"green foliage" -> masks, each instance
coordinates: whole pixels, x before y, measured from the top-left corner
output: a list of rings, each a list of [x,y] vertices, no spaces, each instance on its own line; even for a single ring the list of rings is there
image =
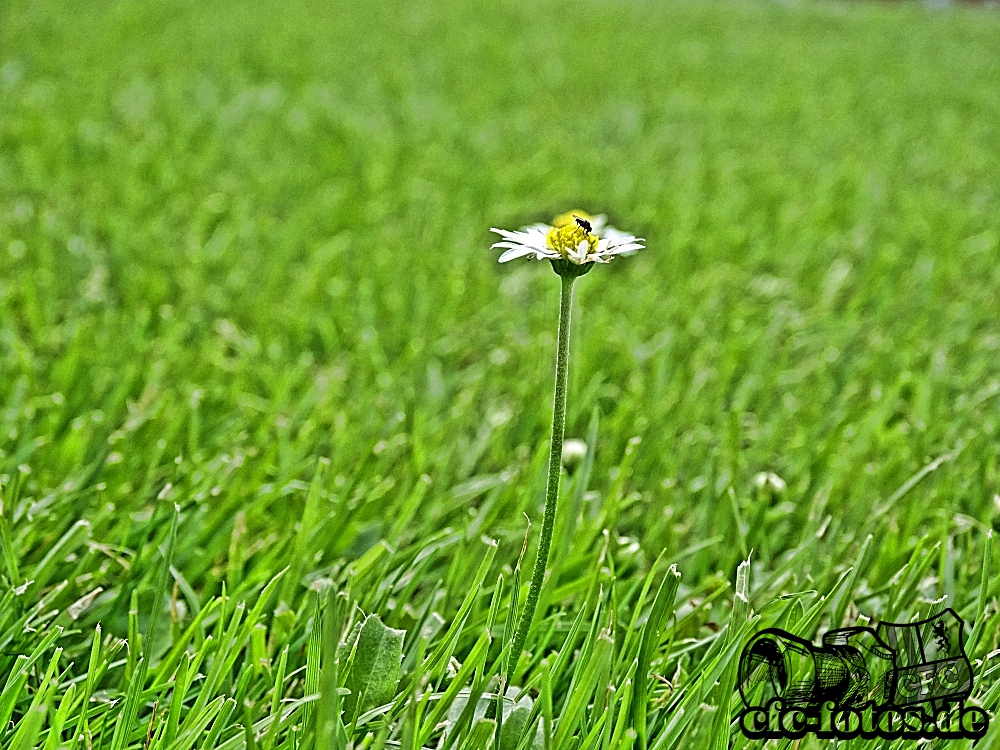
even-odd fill
[[[921,617],[949,605],[965,619],[977,701],[992,713],[1000,706],[997,554],[992,533],[1000,528],[1000,221],[1000,19],[991,8],[845,3],[458,1],[373,3],[5,0],[0,18],[0,747],[53,750],[482,749],[611,750],[736,746],[734,668],[748,628],[779,626],[809,638],[837,625]],[[564,477],[550,567],[524,653],[508,671],[510,641],[536,551],[544,489],[559,285],[547,263],[497,264],[488,227],[523,225],[575,207],[609,214],[613,224],[647,238],[648,249],[577,280],[566,436],[587,438],[587,458]]]
[[[345,683],[352,693],[344,702],[344,708],[348,717],[352,717],[358,709],[362,712],[391,701],[396,694],[400,673],[400,667],[405,631],[389,628],[384,625],[378,615],[372,613],[365,621],[360,631],[356,644],[352,667]]]

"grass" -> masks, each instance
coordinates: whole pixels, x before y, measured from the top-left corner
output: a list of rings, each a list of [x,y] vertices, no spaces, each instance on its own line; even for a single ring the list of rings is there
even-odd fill
[[[581,205],[648,239],[648,250],[588,275],[577,284],[567,437],[586,438],[593,451],[565,480],[550,579],[511,685],[499,748],[593,749],[751,746],[728,723],[740,706],[732,688],[740,646],[749,630],[777,624],[806,637],[864,618],[903,621],[951,606],[962,615],[977,676],[973,699],[993,714],[1000,703],[997,675],[1000,493],[1000,263],[1000,20],[990,8],[927,9],[914,5],[711,2],[532,2],[348,3],[8,2],[0,5],[0,460],[3,499],[0,634],[0,745],[86,750],[236,748],[487,748],[498,734],[487,708],[526,589],[541,519],[559,283],[545,264],[497,265],[489,226],[515,227]],[[998,721],[978,749],[998,745]]]

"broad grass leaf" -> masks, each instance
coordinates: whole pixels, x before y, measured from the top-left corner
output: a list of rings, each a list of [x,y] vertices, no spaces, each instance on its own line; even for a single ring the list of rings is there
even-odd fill
[[[390,628],[383,624],[378,615],[372,614],[366,619],[358,637],[357,647],[352,668],[347,680],[347,686],[352,692],[345,700],[346,717],[354,717],[359,698],[362,712],[389,702],[393,699],[399,680],[403,644],[406,631]]]

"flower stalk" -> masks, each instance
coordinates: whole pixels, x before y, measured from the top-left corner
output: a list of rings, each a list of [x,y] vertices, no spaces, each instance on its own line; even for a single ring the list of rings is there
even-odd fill
[[[535,560],[527,598],[518,623],[509,657],[507,676],[512,678],[534,617],[545,575],[553,534],[560,487],[562,451],[565,429],[572,300],[574,283],[577,276],[582,274],[568,269],[562,273],[553,261],[554,267],[561,279],[560,312],[559,316],[553,413],[544,512],[538,552]]]

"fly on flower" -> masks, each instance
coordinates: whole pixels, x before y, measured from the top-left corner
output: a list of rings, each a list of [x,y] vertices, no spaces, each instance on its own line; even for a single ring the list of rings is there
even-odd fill
[[[556,217],[551,225],[541,223],[526,227],[518,232],[491,228],[504,239],[491,247],[505,249],[498,261],[502,263],[525,256],[532,256],[538,260],[566,261],[578,265],[593,263],[609,263],[615,256],[631,254],[644,247],[644,240],[606,225],[605,215],[592,216],[577,210]]]

